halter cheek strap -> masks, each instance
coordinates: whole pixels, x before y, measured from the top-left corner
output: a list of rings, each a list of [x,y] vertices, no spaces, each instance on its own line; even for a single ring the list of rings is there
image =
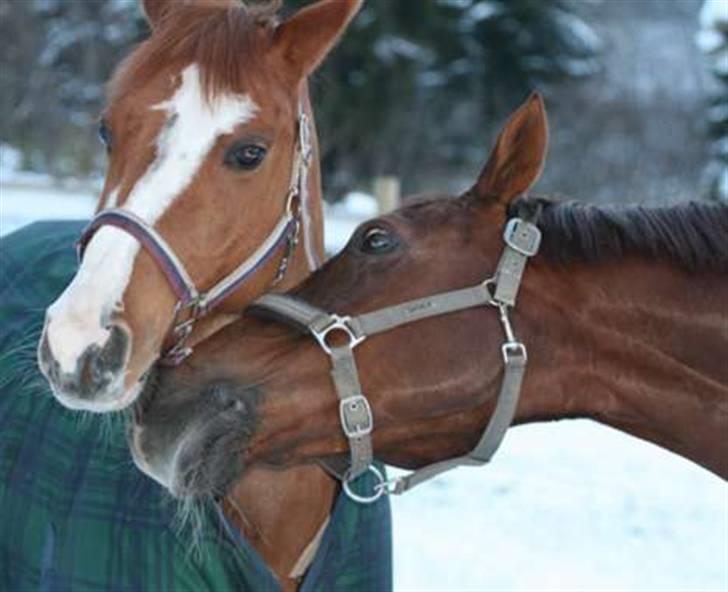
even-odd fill
[[[331,359],[331,375],[339,401],[341,428],[349,442],[350,458],[348,469],[341,476],[346,494],[359,503],[372,503],[385,493],[399,494],[450,469],[464,465],[481,465],[491,461],[515,415],[527,362],[527,349],[515,336],[509,317],[509,308],[514,306],[527,260],[536,254],[540,245],[541,233],[535,224],[516,218],[509,221],[504,232],[505,246],[495,276],[478,285],[414,300],[354,317],[332,314],[286,295],[270,294],[258,299],[254,308],[311,333]],[[504,375],[494,411],[477,445],[466,455],[432,464],[404,476],[385,482],[372,464],[373,458],[371,439],[374,422],[371,408],[361,388],[353,349],[367,338],[409,323],[485,305],[496,307],[506,336],[501,348],[504,366]],[[381,479],[373,495],[366,497],[352,491],[350,483],[367,470],[371,470]],[[347,337],[347,344],[333,347],[329,338],[335,334]]]
[[[119,208],[103,210],[94,218],[83,232],[77,244],[78,257],[81,262],[87,246],[97,231],[104,226],[110,226],[120,229],[135,238],[158,265],[177,297],[171,334],[175,344],[160,358],[160,362],[169,365],[178,365],[193,351],[186,343],[197,321],[219,305],[247,281],[277,253],[285,249],[272,285],[279,283],[284,276],[297,243],[300,230],[300,199],[305,189],[302,185],[306,180],[312,156],[311,135],[309,117],[299,105],[298,133],[292,166],[289,189],[283,214],[272,230],[252,255],[247,258],[233,271],[203,293],[198,290],[186,268],[169,244],[153,227],[131,211]]]

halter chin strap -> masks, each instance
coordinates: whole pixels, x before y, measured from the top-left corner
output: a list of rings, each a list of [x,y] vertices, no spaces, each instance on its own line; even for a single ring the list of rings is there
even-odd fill
[[[228,275],[204,292],[198,290],[185,267],[167,241],[149,224],[129,210],[115,208],[104,210],[95,216],[83,232],[77,244],[78,259],[82,260],[85,249],[97,231],[104,226],[111,226],[122,230],[135,238],[155,261],[178,298],[171,332],[175,344],[160,358],[160,362],[169,365],[179,365],[193,350],[187,344],[196,322],[229,297],[277,253],[285,247],[273,285],[281,281],[285,274],[298,241],[301,223],[300,201],[312,155],[310,119],[299,104],[298,134],[294,155],[290,184],[285,206],[285,211],[272,230],[252,255],[247,258]]]
[[[359,503],[372,503],[385,493],[400,494],[448,470],[465,465],[481,465],[489,462],[501,443],[515,415],[527,361],[526,347],[515,336],[509,317],[509,309],[514,306],[527,260],[538,252],[542,233],[535,225],[519,218],[509,220],[504,233],[505,246],[495,276],[476,286],[429,296],[354,317],[331,314],[287,295],[271,294],[264,296],[253,305],[255,309],[311,333],[331,360],[331,374],[339,401],[341,427],[349,442],[350,460],[348,469],[340,475],[346,494]],[[486,305],[492,306],[498,309],[505,336],[502,350],[504,373],[494,412],[477,445],[466,455],[432,464],[404,476],[385,482],[373,465],[371,435],[374,424],[371,408],[361,388],[353,349],[368,337],[420,320]],[[369,469],[381,478],[373,495],[366,497],[352,491],[349,484]],[[346,338],[347,344],[334,346],[332,340],[335,334]]]

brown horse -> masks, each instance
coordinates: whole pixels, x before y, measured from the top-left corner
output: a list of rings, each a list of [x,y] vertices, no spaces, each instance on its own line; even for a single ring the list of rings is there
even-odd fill
[[[371,406],[373,451],[379,460],[412,469],[466,454],[473,449],[494,413],[498,390],[504,377],[501,345],[505,340],[498,309],[480,302],[449,313],[431,314],[442,301],[417,299],[474,286],[483,294],[499,288],[489,281],[504,250],[502,229],[509,219],[533,220],[543,234],[542,248],[525,269],[516,307],[500,307],[528,352],[528,366],[513,424],[568,418],[590,418],[657,444],[728,478],[728,206],[693,203],[664,208],[600,207],[520,197],[540,177],[547,146],[547,121],[541,98],[535,95],[511,117],[475,186],[460,198],[426,197],[358,228],[345,249],[302,284],[284,304],[306,311],[315,307],[353,317],[339,321],[343,332],[323,338],[328,348],[342,350],[349,339],[362,339],[361,327],[390,323],[398,315],[411,314],[410,322],[366,337],[353,351],[362,389]],[[349,451],[337,394],[348,379],[341,368],[330,376],[330,359],[315,340],[278,322],[247,316],[214,336],[177,370],[161,370],[142,397],[134,429],[143,434],[143,445],[160,447],[179,459],[175,469],[190,496],[221,486],[219,466],[233,466],[238,475],[253,466],[287,466],[343,456]],[[395,313],[366,318],[359,315],[410,301]],[[523,354],[510,334],[511,358]],[[177,438],[183,425],[195,439]],[[176,411],[179,422],[168,419]]]
[[[318,150],[307,87],[307,77],[320,64],[358,10],[361,0],[321,0],[281,24],[275,16],[275,2],[266,8],[248,9],[236,0],[142,0],[152,33],[120,66],[112,79],[99,133],[109,153],[108,171],[95,220],[83,239],[83,259],[72,283],[49,309],[39,348],[39,364],[60,403],[73,409],[107,412],[126,408],[135,401],[155,360],[172,350],[178,355],[238,316],[243,307],[268,290],[290,288],[317,267],[323,256],[323,225]],[[319,468],[281,472],[258,471],[239,485],[239,508],[226,508],[283,582],[327,519],[337,484]],[[166,485],[165,468],[141,452],[135,459],[141,470]]]

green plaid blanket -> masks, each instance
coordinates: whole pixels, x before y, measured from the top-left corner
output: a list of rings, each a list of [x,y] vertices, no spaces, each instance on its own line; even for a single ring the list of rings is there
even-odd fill
[[[129,454],[120,417],[84,415],[66,410],[56,403],[36,368],[35,350],[45,308],[69,282],[77,266],[72,246],[83,223],[48,222],[35,224],[0,240],[0,591],[93,591],[234,590],[239,592],[277,590],[278,586],[258,555],[238,533],[233,531],[215,507],[203,511],[200,552],[191,555],[189,540],[176,521],[176,505],[159,486],[135,469]],[[302,585],[303,591],[383,591],[391,589],[391,528],[389,504],[383,500],[371,506],[359,506],[340,496],[320,549]]]

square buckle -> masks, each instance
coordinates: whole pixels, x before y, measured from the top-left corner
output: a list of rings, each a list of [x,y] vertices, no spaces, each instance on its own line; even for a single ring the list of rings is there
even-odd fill
[[[503,344],[501,349],[504,363],[507,366],[513,364],[526,364],[528,359],[526,347],[523,343],[516,341],[508,341]]]
[[[327,354],[331,355],[331,346],[328,341],[328,336],[335,332],[341,332],[347,336],[348,342],[347,347],[353,349],[365,339],[365,336],[358,336],[350,325],[352,317],[333,314],[327,319],[328,323],[322,328],[312,327],[309,329],[322,348]]]
[[[368,435],[372,432],[373,426],[373,418],[370,405],[368,401],[362,394],[349,397],[340,401],[340,405],[339,409],[341,425],[344,433],[349,439]]]
[[[527,257],[531,257],[537,254],[541,244],[542,234],[539,228],[531,223],[519,218],[512,218],[506,225],[503,238],[507,245],[519,253]]]

